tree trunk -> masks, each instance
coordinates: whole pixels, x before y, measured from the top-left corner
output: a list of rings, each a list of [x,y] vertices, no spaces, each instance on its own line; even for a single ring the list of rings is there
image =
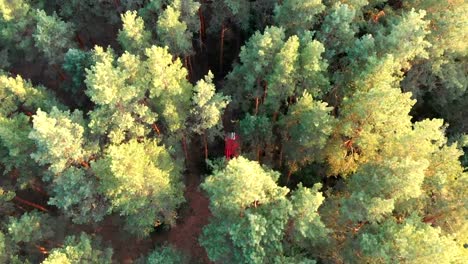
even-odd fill
[[[75,38],[79,45],[80,49],[85,49],[84,41],[82,39],[79,33],[77,33],[75,37]]]
[[[21,203],[28,205],[44,212],[49,212],[49,210],[42,206],[25,200],[20,198],[17,196],[15,196],[14,199],[15,200]]]
[[[188,56],[188,63],[190,71],[188,72],[190,72],[190,76],[193,77],[193,69],[191,61],[191,56]]]
[[[49,253],[46,248],[38,245],[35,245],[36,248],[44,255],[50,254]]]
[[[224,47],[224,43],[225,29],[224,24],[223,22],[221,30],[220,43],[220,50],[219,67],[219,71],[221,75],[223,71],[223,59]]]
[[[287,180],[287,184],[289,184],[292,173],[292,171],[290,168],[288,171]]]
[[[154,124],[153,122],[152,126],[153,130],[158,134],[159,137],[161,133],[160,134],[160,130],[155,122]]]
[[[259,105],[259,99],[257,96],[255,99],[255,115],[259,114],[258,113]]]
[[[264,81],[264,86],[263,84],[264,91],[262,101],[263,104],[266,98],[267,94],[268,85],[266,81]]]
[[[205,156],[205,160],[209,159],[208,158],[208,148],[207,141],[206,130],[203,135],[204,149]]]
[[[90,167],[88,162],[87,162],[83,160],[80,162],[80,165],[85,168],[89,168]]]

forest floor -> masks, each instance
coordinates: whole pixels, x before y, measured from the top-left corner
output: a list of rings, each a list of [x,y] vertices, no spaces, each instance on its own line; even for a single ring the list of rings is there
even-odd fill
[[[186,201],[186,205],[181,211],[176,226],[172,228],[168,231],[167,236],[163,241],[167,242],[188,255],[192,257],[191,263],[195,262],[206,263],[211,263],[208,258],[205,249],[199,244],[198,239],[204,226],[209,223],[209,220],[212,215],[209,209],[209,200],[200,189],[200,184],[202,180],[201,176],[203,172],[199,169],[204,167],[202,157],[202,152],[200,144],[196,141],[192,141],[189,145],[188,159],[186,163],[187,169],[185,181],[186,187],[184,193]]]

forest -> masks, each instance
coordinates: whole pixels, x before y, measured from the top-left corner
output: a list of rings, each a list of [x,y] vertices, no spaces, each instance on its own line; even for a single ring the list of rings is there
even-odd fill
[[[468,2],[463,0],[45,0],[0,0],[0,264],[105,264],[109,263],[138,264],[349,264],[412,263],[463,264],[468,262]]]

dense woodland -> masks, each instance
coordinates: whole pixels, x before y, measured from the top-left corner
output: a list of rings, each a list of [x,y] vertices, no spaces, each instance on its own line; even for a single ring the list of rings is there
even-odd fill
[[[37,263],[54,264],[77,263],[175,263],[292,263],[466,263],[468,256],[468,126],[468,2],[461,0],[342,0],[0,0],[0,263]],[[237,132],[241,145],[239,157],[228,160],[224,157],[224,137],[227,132]]]

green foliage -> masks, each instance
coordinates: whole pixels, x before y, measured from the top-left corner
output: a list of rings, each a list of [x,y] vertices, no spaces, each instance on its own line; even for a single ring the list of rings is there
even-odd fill
[[[49,114],[47,114],[39,109],[33,119],[33,129],[28,137],[36,142],[37,150],[30,156],[41,165],[50,165],[49,170],[56,175],[61,173],[70,165],[80,163],[86,155],[84,148],[84,141],[83,137],[84,131],[84,122],[81,111],[75,110],[72,114],[68,111],[60,111],[54,106]]]
[[[324,44],[326,52],[324,57],[329,60],[333,57],[345,52],[347,47],[349,47],[354,40],[357,29],[353,22],[357,11],[346,4],[337,3],[330,9],[323,22],[317,34],[317,39]]]
[[[328,81],[324,73],[328,65],[321,57],[324,50],[322,45],[316,41],[312,41],[311,33],[305,33],[301,37],[293,36],[286,40],[284,30],[276,27],[267,27],[263,34],[257,32],[249,39],[239,55],[241,64],[237,65],[228,76],[227,90],[233,97],[234,103],[241,104],[241,108],[245,111],[255,105],[251,100],[265,99],[259,111],[272,115],[277,114],[283,104],[287,104],[288,97],[300,96],[305,90],[314,96],[321,97],[328,89]]]
[[[413,263],[433,262],[442,263],[461,263],[463,258],[462,251],[466,250],[457,246],[451,237],[442,235],[439,228],[434,228],[429,225],[422,223],[419,217],[413,215],[402,223],[398,223],[394,220],[388,220],[378,225],[371,225],[361,234],[357,238],[357,245],[363,256],[359,260],[359,262],[364,260],[367,263],[390,263],[394,262]],[[352,262],[357,263],[357,255]]]
[[[90,263],[93,264],[109,264],[113,262],[111,258],[114,251],[110,248],[103,248],[101,247],[99,239],[94,238],[84,233],[81,233],[80,236],[70,236],[65,238],[64,245],[60,248],[53,249],[49,255],[42,263],[45,264]]]
[[[173,60],[167,48],[162,48],[154,46],[145,51],[147,58],[146,64],[148,69],[147,74],[151,77],[148,77],[149,83],[149,97],[154,103],[159,114],[160,113],[167,125],[169,132],[176,136],[185,129],[185,123],[190,111],[190,103],[192,86],[187,79],[187,70],[182,65],[181,61],[178,59]]]
[[[310,251],[311,248],[318,249],[319,247],[330,246],[325,243],[328,242],[330,230],[322,223],[318,210],[325,198],[319,190],[322,188],[322,184],[315,184],[312,189],[304,187],[300,184],[291,197],[291,201],[293,208],[291,212],[291,216],[293,225],[292,232],[289,233],[290,238],[296,243],[298,247],[305,249]]]
[[[116,62],[112,49],[105,51],[100,47],[96,47],[94,51],[94,56],[95,64],[91,68],[86,70],[86,78],[85,82],[87,86],[86,93],[89,97],[97,106],[94,110],[90,112],[90,121],[89,126],[93,134],[108,137],[112,143],[119,143],[127,138],[140,137],[145,136],[149,131],[149,125],[156,121],[157,116],[148,106],[144,101],[146,89],[141,64],[139,57],[125,52]]]
[[[49,238],[53,236],[54,232],[52,228],[50,216],[36,211],[24,213],[20,218],[9,217],[9,221],[7,227],[8,233],[14,243],[24,242],[25,243],[32,243],[41,241]]]
[[[104,1],[84,0],[69,0],[65,2],[57,0],[54,1],[61,7],[58,10],[60,17],[64,18],[65,20],[70,21],[80,30],[86,29],[89,25],[93,25],[96,23],[102,23],[102,19],[103,20],[112,25],[120,22],[119,12],[117,12],[115,4],[111,1]]]
[[[146,236],[158,225],[163,223],[173,225],[176,215],[175,210],[184,200],[183,196],[180,170],[173,160],[164,146],[159,146],[156,141],[149,140],[141,142],[132,140],[127,143],[109,146],[104,158],[92,163],[92,169],[100,181],[99,189],[110,201],[112,210],[127,218],[127,228],[132,232],[141,236]]]
[[[181,55],[187,55],[191,53],[192,49],[192,41],[193,33],[189,30],[187,25],[181,18],[182,14],[180,9],[181,5],[180,0],[176,0],[173,4],[168,6],[162,13],[159,18],[157,24],[157,34],[161,44],[164,46],[168,47],[172,54],[180,56]],[[193,16],[197,10],[196,8],[190,8],[191,14],[189,14]]]
[[[197,82],[193,89],[194,93],[192,100],[193,108],[192,106],[191,114],[194,120],[191,130],[198,134],[202,134],[209,129],[218,130],[218,131],[222,129],[222,116],[223,112],[230,100],[230,98],[219,93],[216,93],[216,89],[213,83],[213,75],[210,70],[204,79]]]
[[[78,105],[82,106],[87,99],[85,93],[85,79],[86,75],[85,69],[90,68],[93,63],[92,55],[91,52],[84,51],[76,49],[69,49],[64,57],[64,61],[62,67],[71,79],[69,83],[64,85],[65,90],[69,92],[73,95],[72,98]]]
[[[20,76],[13,78],[2,74],[0,77],[0,99],[2,102],[2,107],[0,107],[0,149],[4,149],[4,153],[0,154],[0,162],[4,167],[3,173],[5,174],[10,172],[14,169],[21,171],[18,185],[22,186],[36,176],[39,169],[34,161],[32,160],[30,154],[35,150],[34,141],[29,138],[29,134],[31,130],[30,116],[35,112],[37,108],[41,108],[49,110],[55,106],[62,108],[64,107],[57,102],[53,94],[41,86],[35,87],[28,81],[23,80]]]
[[[326,148],[327,158],[330,165],[330,174],[336,175],[337,174],[346,175],[356,170],[360,164],[364,163],[370,160],[376,160],[381,154],[382,149],[387,146],[392,147],[393,143],[400,133],[406,133],[411,127],[409,112],[412,106],[415,102],[410,98],[411,94],[407,93],[402,93],[398,89],[379,84],[367,92],[358,91],[354,93],[353,97],[344,99],[339,120],[332,137]]]
[[[0,10],[2,15],[2,19],[5,21],[10,21],[26,14],[30,7],[27,1],[20,0],[18,1],[13,1],[3,0],[1,1],[0,2]]]
[[[410,64],[407,63],[417,57],[424,58],[428,56],[426,49],[432,45],[424,38],[429,32],[427,28],[429,23],[423,19],[427,13],[422,10],[418,12],[412,10],[409,12],[403,14],[401,18],[398,19],[396,23],[389,26],[390,33],[385,37],[378,35],[376,39],[376,43],[379,51],[385,51],[394,55],[395,60],[400,64],[402,68],[409,68]]]
[[[36,14],[37,23],[35,32],[33,34],[35,45],[45,56],[51,64],[57,64],[63,62],[63,56],[69,49],[74,47],[74,42],[72,41],[74,34],[74,29],[71,23],[63,22],[55,13],[51,16],[47,15],[44,10],[39,10]]]
[[[327,107],[326,103],[315,101],[310,94],[304,93],[297,103],[289,108],[289,113],[281,119],[282,129],[285,138],[283,149],[289,167],[292,172],[296,171],[299,166],[303,166],[315,161],[322,161],[323,157],[321,157],[322,151],[326,145],[335,125],[334,119],[330,114],[332,107]]]
[[[127,11],[126,13],[121,15],[121,17],[123,24],[123,29],[119,30],[118,37],[119,42],[125,50],[131,53],[136,54],[140,54],[145,48],[149,47],[150,43],[151,36],[150,32],[146,31],[145,28],[143,19],[137,16],[137,11]]]
[[[1,0],[0,3],[0,49],[3,59],[3,66],[7,66],[11,62],[15,62],[19,60],[12,55],[23,55],[20,53],[25,53],[31,56],[26,56],[26,59],[30,61],[34,56],[33,41],[31,33],[34,27],[34,18],[33,11],[27,1],[21,0],[17,1]]]
[[[343,201],[344,205],[342,209],[344,215],[355,222],[364,221],[376,222],[381,221],[393,211],[397,202],[404,201],[412,198],[416,198],[422,195],[422,184],[424,180],[424,172],[428,165],[428,161],[416,161],[409,158],[403,159],[394,158],[392,159],[386,159],[376,164],[369,163],[364,165],[352,176],[346,186],[352,191],[352,194]],[[367,186],[360,189],[359,186]]]
[[[205,227],[199,241],[206,248],[209,258],[213,261],[221,261],[225,263],[295,263],[294,260],[302,260],[296,263],[315,263],[310,260],[307,260],[299,254],[293,252],[289,256],[285,250],[283,241],[285,233],[297,232],[303,235],[301,239],[305,242],[323,238],[327,233],[316,212],[324,198],[317,192],[320,186],[316,186],[313,190],[301,187],[293,196],[292,201],[287,200],[288,189],[277,185],[279,173],[262,167],[257,163],[240,157],[230,161],[224,169],[216,170],[205,181],[202,186],[210,198],[210,209],[214,216],[210,224]],[[294,230],[289,230],[291,221]]]
[[[265,116],[254,116],[247,114],[240,122],[240,130],[241,136],[243,140],[243,144],[247,147],[253,152],[256,150],[258,152],[260,148],[265,146],[265,144],[269,143],[272,137],[272,124],[270,120]]]
[[[157,248],[150,253],[146,258],[141,259],[138,263],[143,264],[184,264],[189,263],[188,260],[187,256],[186,256],[182,253],[176,249],[170,246],[165,246],[163,247]]]
[[[323,5],[321,0],[306,1],[296,0],[286,0],[275,6],[275,21],[278,25],[283,27],[289,32],[299,32],[303,30],[307,30],[313,27],[317,20],[316,16],[325,10],[325,6]]]
[[[247,0],[220,0],[212,3],[211,7],[213,11],[217,15],[212,17],[209,24],[210,26],[210,31],[215,32],[219,31],[226,20],[233,20],[235,24],[240,25],[238,26],[244,30],[248,30],[249,22],[251,3]]]
[[[21,261],[18,255],[17,254],[18,252],[17,247],[11,239],[11,238],[0,231],[0,252],[2,252],[2,254],[0,254],[0,263],[4,263],[21,264],[30,263],[27,261]]]
[[[65,169],[61,175],[53,180],[51,197],[48,202],[48,204],[56,206],[63,211],[65,215],[71,218],[73,222],[79,224],[92,223],[101,221],[108,212],[108,207],[106,199],[99,194],[98,189],[98,183],[94,176],[95,175],[90,175],[90,171],[73,167]]]
[[[204,246],[211,260],[231,263],[262,263],[281,252],[281,244],[282,232],[287,222],[287,216],[291,208],[285,197],[288,192],[287,188],[277,186],[275,182],[279,176],[277,172],[265,170],[257,163],[239,157],[230,161],[225,170],[215,171],[202,185],[203,189],[207,192],[210,198],[210,208],[214,218],[210,224],[206,226],[200,239],[200,243]],[[253,205],[256,201],[260,204],[258,207]]]
[[[0,187],[0,209],[5,215],[6,216],[10,214],[15,210],[13,208],[12,199],[16,196],[15,192],[9,190],[4,188]]]
[[[4,74],[0,74],[0,98],[2,101],[2,106],[0,109],[0,116],[8,117],[16,112],[33,112],[37,109],[40,108],[46,111],[50,111],[54,105],[60,109],[64,108],[57,100],[53,94],[43,86],[33,86],[31,82],[22,78],[21,76],[11,77]]]
[[[0,145],[4,147],[8,151],[8,155],[3,156],[0,161],[5,166],[4,175],[15,168],[21,168],[38,169],[33,166],[30,156],[31,153],[34,148],[34,142],[28,138],[28,136],[31,130],[30,122],[30,118],[22,113],[13,116],[10,118],[0,117]]]

